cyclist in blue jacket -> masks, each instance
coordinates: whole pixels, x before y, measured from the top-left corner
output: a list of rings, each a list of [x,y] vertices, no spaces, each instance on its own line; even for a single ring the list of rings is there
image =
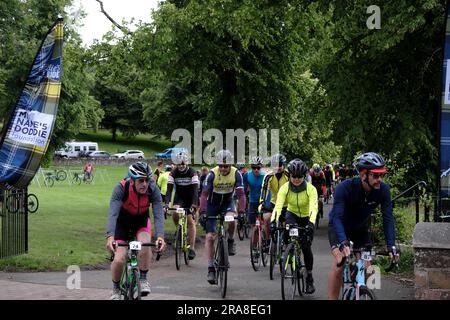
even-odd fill
[[[392,256],[397,256],[395,245],[395,223],[392,208],[392,204],[390,192],[390,187],[381,180],[386,172],[384,159],[379,155],[372,152],[362,154],[358,157],[355,164],[360,176],[346,180],[341,183],[336,187],[333,206],[329,214],[329,227],[328,232],[333,258],[331,270],[328,276],[328,299],[338,299],[341,286],[343,267],[337,267],[337,264],[341,262],[342,258],[350,255],[349,241],[353,242],[355,248],[363,247],[370,244],[369,225],[370,217],[374,210],[380,205],[382,210],[384,232],[387,243],[387,248]]]

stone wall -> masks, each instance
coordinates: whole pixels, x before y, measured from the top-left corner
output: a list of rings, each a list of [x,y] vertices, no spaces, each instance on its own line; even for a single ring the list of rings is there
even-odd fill
[[[415,255],[414,269],[415,275],[415,298],[422,300],[450,300],[450,223],[429,223],[423,222],[416,225],[413,238],[413,244]]]

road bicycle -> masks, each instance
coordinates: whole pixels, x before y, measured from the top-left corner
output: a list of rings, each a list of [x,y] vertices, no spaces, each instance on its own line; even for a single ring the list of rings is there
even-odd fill
[[[374,256],[388,256],[388,253],[379,252],[377,253],[369,246],[356,249],[353,248],[353,242],[350,241],[350,257],[344,257],[341,262],[337,264],[337,267],[345,266],[342,275],[342,293],[341,300],[376,300],[376,294],[366,285],[366,270]],[[391,271],[398,266],[395,259],[391,259],[390,265],[385,269],[386,273]]]
[[[323,214],[324,196],[322,195],[319,196],[318,207],[318,212],[316,216],[315,227],[317,229],[319,229],[320,223],[320,219],[323,219]]]
[[[174,238],[175,262],[177,270],[180,270],[181,260],[181,256],[183,252],[184,256],[184,261],[187,266],[189,263],[188,255],[190,247],[189,239],[188,235],[187,214],[187,208],[168,208],[167,210],[168,212],[172,211],[176,211],[179,217],[178,225],[176,226],[176,230]]]
[[[301,248],[304,241],[307,241],[306,228],[298,226],[297,224],[286,224],[285,230],[289,232],[288,244],[281,261],[282,266],[281,275],[281,292],[283,300],[294,300],[297,292],[301,296],[306,292],[305,283],[307,270],[302,258],[302,252]]]
[[[267,265],[268,253],[268,249],[266,232],[265,230],[263,216],[262,212],[258,212],[256,218],[255,225],[252,231],[250,243],[250,258],[252,266],[255,271],[258,271],[262,263],[264,267]]]
[[[224,223],[234,221],[234,216],[230,215],[225,215],[225,212],[221,212],[218,216],[210,216],[205,219],[216,220],[217,222],[217,226],[219,231],[215,240],[214,247],[214,265],[216,277],[215,283],[219,285],[221,293],[221,297],[225,298],[227,290],[227,275],[229,267],[230,267],[229,262],[228,246]]]
[[[45,173],[44,183],[46,187],[53,187],[55,181],[62,181],[66,180],[67,176],[67,174],[65,170],[56,170],[55,168],[54,172],[49,172]]]
[[[18,193],[13,193],[11,194],[7,197],[5,205],[7,210],[12,213],[16,213],[17,212],[26,205],[28,214],[29,213],[34,213],[38,210],[39,206],[39,201],[36,195],[31,193],[27,194],[22,192]],[[25,197],[26,194],[26,202],[25,200],[24,202]]]
[[[123,267],[122,273],[119,285],[121,296],[121,300],[141,300],[141,289],[139,279],[139,273],[138,254],[142,247],[148,246],[160,248],[161,243],[142,243],[138,241],[132,241],[128,243],[118,243],[114,242],[113,245],[120,247],[127,247],[128,251],[127,253],[126,262]],[[158,252],[156,257],[156,261],[159,261],[160,257],[160,253]],[[109,260],[114,261],[114,253]]]
[[[276,227],[272,230],[271,228],[271,235],[269,247],[269,255],[270,259],[269,268],[269,272],[270,280],[274,280],[274,273],[275,265],[279,264],[279,270],[281,275],[282,269],[281,270],[282,262],[281,264],[282,259],[284,242],[283,239],[283,232],[286,228],[281,227],[281,222],[278,221]]]

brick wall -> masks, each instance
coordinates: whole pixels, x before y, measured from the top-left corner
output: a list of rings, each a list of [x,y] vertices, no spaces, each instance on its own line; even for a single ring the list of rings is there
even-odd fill
[[[413,244],[415,255],[414,267],[415,277],[415,298],[422,300],[450,300],[450,223],[418,223],[415,228],[413,239]]]

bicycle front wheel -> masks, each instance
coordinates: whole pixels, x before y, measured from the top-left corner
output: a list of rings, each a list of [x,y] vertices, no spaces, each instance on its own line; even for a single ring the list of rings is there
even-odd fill
[[[39,202],[37,197],[33,194],[28,194],[27,199],[28,212],[31,213],[32,213],[36,212],[39,206]]]
[[[238,236],[241,241],[244,240],[245,232],[244,228],[245,228],[243,219],[240,216],[238,220],[237,230]]]
[[[358,291],[357,292],[359,299],[357,300],[376,300],[376,297],[373,291],[371,290],[366,286],[360,286]],[[359,294],[358,292],[359,290]]]
[[[182,252],[181,243],[181,239],[182,233],[181,226],[179,225],[177,225],[177,227],[174,240],[175,240],[175,257],[176,269],[179,270],[180,270],[181,258],[181,250]]]
[[[254,271],[258,271],[260,267],[261,263],[261,242],[260,229],[256,226],[253,233],[252,234],[250,242],[250,253],[251,263],[254,270]]]
[[[132,270],[130,276],[130,281],[129,292],[128,294],[129,300],[141,300],[141,291],[138,272],[137,270]]]
[[[269,266],[269,272],[270,280],[273,280],[273,273],[276,262],[276,247],[277,245],[275,240],[274,242],[275,236],[275,234],[270,241],[269,252],[270,257]]]
[[[221,244],[219,247],[220,252],[219,255],[218,280],[221,291],[221,298],[225,298],[227,290],[227,282],[228,260],[228,249],[227,245],[223,239],[222,237]]]
[[[184,260],[186,265],[190,264],[189,263],[189,260],[188,255],[190,246],[189,245],[188,235],[187,232],[184,232],[183,235],[183,242],[181,247],[184,254]]]
[[[297,287],[298,280],[297,279],[298,273],[296,269],[295,260],[295,251],[294,244],[290,243],[284,254],[282,259],[282,263],[281,286],[282,300],[294,300]]]
[[[266,267],[267,265],[268,255],[269,251],[268,250],[266,235],[265,230],[261,230],[261,261],[263,266]]]
[[[67,177],[67,173],[65,171],[61,170],[57,172],[56,176],[58,181],[64,181]]]
[[[44,179],[44,183],[46,187],[53,187],[54,183],[54,179],[52,177],[48,176]]]

